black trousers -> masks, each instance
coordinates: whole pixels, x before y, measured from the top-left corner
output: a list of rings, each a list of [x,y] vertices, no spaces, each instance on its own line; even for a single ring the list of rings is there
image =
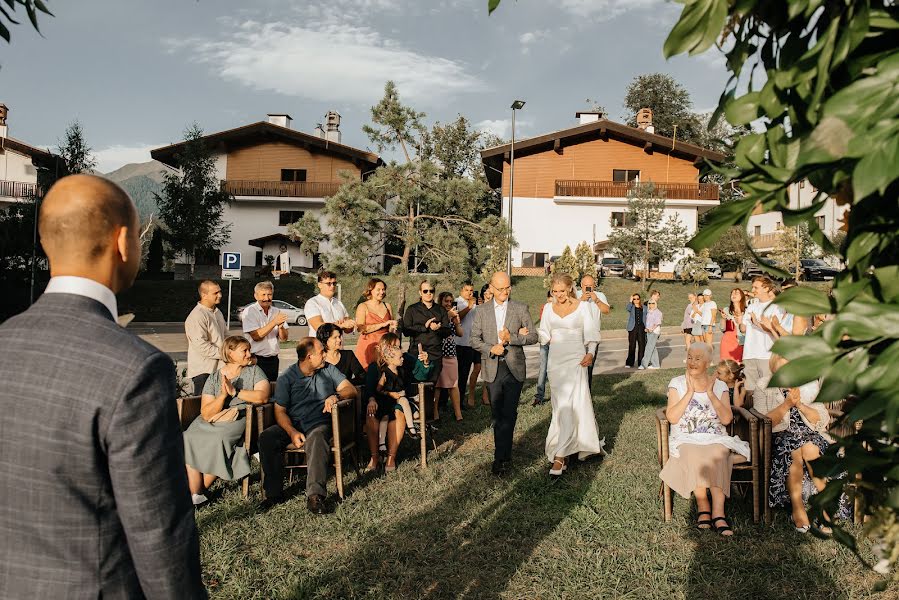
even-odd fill
[[[514,430],[517,419],[517,413],[523,382],[516,379],[512,374],[504,361],[499,361],[495,380],[487,384],[491,401],[494,432],[495,449],[494,462],[506,462],[511,461],[511,456]]]
[[[283,452],[292,441],[285,430],[276,424],[265,429],[260,435],[258,441],[262,474],[262,485],[266,499],[278,499],[282,497],[284,469]],[[306,433],[305,449],[307,469],[306,478],[306,497],[313,495],[327,496],[326,485],[331,454],[330,445],[330,425],[323,424]]]
[[[628,338],[629,344],[626,365],[632,367],[638,366],[642,363],[644,355],[646,343],[646,335],[645,328],[636,325],[634,329],[628,332]],[[634,360],[635,352],[635,347],[638,347],[638,356],[635,364]]]
[[[278,356],[264,356],[254,355],[257,361],[257,365],[265,374],[269,381],[277,381],[279,369],[279,360]]]
[[[460,392],[461,401],[464,405],[468,390],[468,381],[473,363],[474,365],[476,351],[469,346],[456,346],[459,376],[458,385]]]
[[[209,373],[203,373],[193,377],[192,380],[194,387],[194,395],[201,395],[204,387],[207,380],[210,375]]]

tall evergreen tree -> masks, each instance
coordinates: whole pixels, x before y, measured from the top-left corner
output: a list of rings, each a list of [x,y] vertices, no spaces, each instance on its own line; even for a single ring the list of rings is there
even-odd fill
[[[58,146],[58,154],[64,159],[66,174],[92,173],[97,168],[97,162],[92,153],[92,149],[86,142],[83,129],[79,121],[75,120],[65,129],[64,139]]]
[[[216,174],[214,158],[203,140],[203,130],[195,123],[186,129],[184,134],[185,144],[175,157],[180,169],[178,173],[165,173],[162,194],[155,194],[160,218],[166,227],[169,250],[172,255],[182,254],[189,262],[189,277],[193,278],[197,253],[220,249],[230,238],[230,225],[222,222],[222,210],[231,197],[221,189]]]
[[[674,127],[677,126],[677,139],[687,142],[700,143],[705,139],[703,122],[693,111],[693,104],[689,93],[684,86],[669,75],[660,73],[639,75],[628,85],[624,102],[627,113],[627,124],[636,128],[636,114],[642,108],[647,107],[653,110],[653,125],[657,134],[669,137],[674,136]]]

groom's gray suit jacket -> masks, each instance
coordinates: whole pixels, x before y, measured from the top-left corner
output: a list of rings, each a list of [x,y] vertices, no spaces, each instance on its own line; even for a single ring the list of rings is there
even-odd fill
[[[171,358],[116,324],[104,304],[78,294],[44,294],[31,308],[0,325],[0,346],[6,354],[0,364],[0,577],[0,598],[56,599],[77,598],[131,599],[136,598],[184,599],[207,598],[201,578],[197,529],[185,471],[182,435],[176,410],[175,371]]]
[[[504,359],[512,375],[519,381],[524,381],[526,377],[526,365],[524,352],[522,346],[537,343],[537,331],[533,324],[527,305],[507,299],[508,305],[504,324],[510,333],[510,343],[507,347]],[[490,348],[499,343],[494,305],[494,300],[481,305],[476,309],[470,337],[470,346],[482,355],[482,375],[487,383],[492,383],[496,377],[499,359],[490,354]],[[523,336],[518,333],[519,329],[527,327],[529,333]]]

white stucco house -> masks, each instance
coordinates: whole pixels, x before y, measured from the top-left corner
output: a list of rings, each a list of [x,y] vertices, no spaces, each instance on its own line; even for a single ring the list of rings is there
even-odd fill
[[[5,104],[0,104],[0,211],[15,203],[25,201],[39,194],[38,173],[39,169],[55,169],[61,158],[47,151],[10,137],[8,120],[9,110]]]
[[[320,215],[327,197],[339,190],[344,172],[361,179],[384,163],[376,154],[341,144],[340,115],[332,110],[326,116],[324,125],[313,135],[292,129],[290,116],[286,114],[269,114],[267,120],[204,136],[204,140],[216,157],[217,174],[223,189],[233,196],[223,213],[223,221],[231,225],[230,243],[202,260],[206,264],[219,264],[221,251],[241,252],[244,276],[248,277],[265,265],[265,256],[279,257],[283,247],[289,253],[291,271],[313,271],[321,267],[319,254],[328,250],[327,242],[322,244],[318,253],[308,254],[301,251],[298,244],[287,237],[287,226],[307,214]],[[181,142],[150,151],[152,158],[178,169],[178,154],[185,143]]]
[[[767,254],[775,248],[784,226],[782,213],[777,211],[755,213],[750,217],[747,228],[753,248],[758,253]],[[832,238],[836,232],[840,230],[848,206],[839,206],[833,197],[827,196],[821,208],[815,212],[814,217],[818,226],[828,237]],[[811,206],[818,192],[808,181],[801,181],[790,185],[788,192],[790,208],[796,210]]]
[[[628,192],[636,182],[653,182],[665,195],[665,218],[677,214],[690,235],[697,230],[699,215],[720,204],[718,185],[699,182],[699,166],[703,160],[722,162],[725,157],[719,153],[655,134],[651,121],[651,111],[644,109],[638,120],[640,127],[634,128],[605,119],[601,113],[589,112],[576,113],[581,123],[571,128],[516,141],[514,150],[514,196],[510,199],[511,144],[484,149],[481,154],[487,178],[492,187],[502,189],[502,214],[508,219],[511,206],[513,234],[518,244],[512,256],[513,274],[541,275],[550,257],[560,255],[567,244],[573,248],[583,240],[592,244],[597,257],[606,256],[608,234],[625,223]],[[680,254],[672,262],[659,265],[660,276],[672,273]]]

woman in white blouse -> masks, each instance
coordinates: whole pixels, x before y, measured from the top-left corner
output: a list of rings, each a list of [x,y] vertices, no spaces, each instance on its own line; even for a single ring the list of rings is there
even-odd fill
[[[734,464],[751,458],[749,444],[735,436],[727,435],[726,427],[733,419],[727,386],[708,372],[712,357],[712,349],[706,342],[694,342],[688,351],[686,374],[670,380],[666,416],[671,425],[669,437],[669,457],[660,474],[660,478],[680,496],[689,499],[691,493],[695,494],[698,511],[697,528],[702,529],[714,528],[721,536],[732,536],[733,531],[725,516],[725,499],[729,496],[731,472]]]
[[[599,333],[599,325],[589,304],[576,300],[572,278],[567,275],[554,275],[551,284],[553,302],[544,309],[538,331],[540,344],[549,344],[547,373],[552,391],[552,417],[545,445],[546,458],[552,463],[550,475],[559,476],[565,471],[567,457],[576,454],[582,460],[591,455],[604,453],[603,448],[605,441],[599,439],[587,377],[587,367],[593,364]]]

